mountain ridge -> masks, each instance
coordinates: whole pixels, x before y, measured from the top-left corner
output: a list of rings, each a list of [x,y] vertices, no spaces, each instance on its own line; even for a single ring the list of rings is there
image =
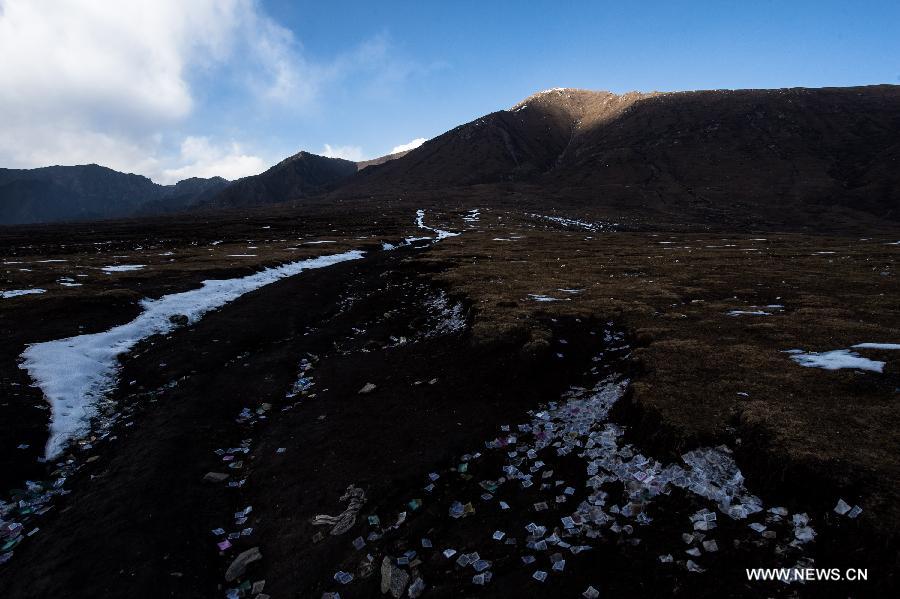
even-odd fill
[[[120,172],[97,164],[40,167],[35,169],[0,169],[0,224],[20,224],[124,217],[139,214],[149,205],[157,205],[162,212],[169,211],[169,203],[173,202],[177,205],[189,205],[201,195],[224,187],[228,182],[220,177],[187,179],[172,185],[160,185],[141,175]]]
[[[107,174],[116,172],[96,165],[19,170],[0,169],[0,223],[33,222],[58,211],[64,220],[152,214],[199,208],[240,208],[322,197],[341,201],[393,193],[432,193],[453,188],[459,192],[485,185],[513,186],[554,198],[564,197],[592,207],[639,214],[675,214],[702,220],[737,218],[746,221],[814,224],[821,213],[840,213],[838,219],[855,215],[897,221],[900,215],[900,87],[893,84],[844,88],[802,88],[615,93],[574,88],[555,88],[534,93],[505,110],[497,110],[438,135],[412,150],[357,163],[300,151],[259,174],[228,182],[220,178],[187,180],[174,186],[157,186],[144,176],[121,174],[120,185],[129,195],[115,198],[116,207],[98,205],[102,182],[50,176],[51,184],[23,183],[9,173],[41,173],[61,169],[99,169]],[[61,206],[59,196],[74,192],[79,202]],[[10,196],[20,197],[18,208]]]
[[[282,160],[262,173],[237,180],[205,202],[206,206],[219,208],[257,205],[302,198],[329,190],[339,181],[356,173],[358,169],[357,163],[339,158],[332,158],[316,155],[303,150]]]
[[[818,212],[840,211],[896,220],[900,217],[900,86],[885,85],[850,88],[794,88],[770,90],[716,90],[689,92],[630,92],[622,95],[564,88],[535,93],[507,110],[491,113],[437,136],[403,158],[364,171],[334,193],[340,198],[365,197],[391,190],[415,191],[460,188],[482,184],[525,186],[552,197],[565,196],[615,210],[680,213],[706,219],[737,215],[740,219],[790,223],[815,220]]]

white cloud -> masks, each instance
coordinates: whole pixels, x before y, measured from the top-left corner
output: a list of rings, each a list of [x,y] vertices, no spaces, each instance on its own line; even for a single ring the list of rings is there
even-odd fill
[[[112,134],[54,122],[46,124],[22,123],[3,124],[0,128],[0,167],[14,167],[29,168],[38,166],[98,163],[120,171],[148,175],[154,174],[159,170],[160,160],[154,150],[159,144],[159,137],[150,135],[140,139]]]
[[[266,162],[258,156],[246,154],[236,141],[221,145],[214,145],[208,138],[189,136],[181,143],[180,161],[185,165],[177,168],[164,169],[158,179],[159,183],[168,184],[192,177],[201,177],[206,178],[218,176],[231,180],[260,173],[267,168]]]
[[[407,143],[396,146],[390,151],[390,154],[396,154],[394,153],[409,151],[417,148],[427,141],[429,141],[425,138],[417,138]]]
[[[189,114],[194,104],[186,72],[192,63],[205,64],[223,59],[227,55],[242,14],[254,6],[241,0],[200,0],[193,2],[174,0],[138,0],[112,3],[101,0],[84,0],[60,3],[49,0],[0,0],[0,81],[0,106],[3,110],[3,120],[64,117],[67,122],[97,126],[99,121],[126,129],[179,120]]]
[[[0,0],[0,135],[0,165],[26,168],[51,164],[99,163],[121,170],[165,178],[175,171],[200,172],[205,164],[220,164],[230,170],[222,176],[252,170],[255,157],[245,155],[231,147],[216,160],[205,158],[179,166],[168,163],[185,158],[183,148],[173,151],[162,133],[186,124],[199,102],[191,86],[191,76],[226,67],[224,75],[254,80],[252,88],[259,97],[301,104],[316,95],[318,74],[304,63],[291,33],[264,15],[255,0],[133,0],[117,2],[102,0]]]
[[[321,152],[321,155],[333,158],[340,158],[356,162],[364,160],[363,155],[362,148],[358,146],[353,146],[349,145],[345,146],[332,146],[329,144],[325,144]]]
[[[266,18],[257,17],[249,26],[254,31],[251,49],[265,76],[262,81],[255,80],[251,82],[263,98],[281,103],[289,103],[295,106],[308,105],[318,94],[326,74],[321,68],[312,65],[305,61],[300,53],[300,45],[289,30]]]
[[[241,138],[244,114],[276,116],[315,109],[337,84],[354,84],[364,97],[385,97],[398,93],[408,75],[420,72],[416,64],[393,57],[388,35],[378,35],[321,63],[308,60],[293,33],[267,16],[257,0],[0,0],[0,167],[30,168],[44,165],[97,163],[122,171],[143,174],[163,183],[178,177],[220,175],[230,179],[261,171],[261,155],[273,163],[276,158],[243,141],[221,141]],[[323,154],[361,161],[359,146],[326,146]],[[225,119],[209,110],[227,104]]]
[[[341,158],[357,162],[368,159],[364,156],[363,149],[359,146],[348,145],[342,146],[334,146],[325,143],[323,148],[320,152],[321,155],[334,158]],[[427,138],[417,138],[407,143],[396,146],[390,150],[389,154],[393,154],[412,150],[420,146],[427,141]]]

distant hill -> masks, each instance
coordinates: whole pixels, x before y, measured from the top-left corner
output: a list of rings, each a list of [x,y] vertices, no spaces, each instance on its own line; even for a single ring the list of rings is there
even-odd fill
[[[341,181],[349,177],[357,172],[357,164],[351,161],[335,158],[329,158],[302,151],[276,164],[261,174],[239,179],[204,202],[211,207],[240,207],[272,203],[311,196],[334,188]]]
[[[553,169],[569,144],[586,114],[617,113],[640,95],[618,97],[608,93],[566,90],[537,94],[510,110],[498,111],[457,127],[431,140],[399,159],[365,171],[355,183],[364,186],[393,183],[420,188],[436,188],[518,180],[530,180]]]
[[[403,152],[358,163],[341,159],[324,157],[302,151],[275,165],[263,173],[230,182],[222,177],[185,179],[174,185],[159,185],[144,176],[123,173],[97,165],[43,167],[35,169],[0,169],[0,223],[5,225],[154,215],[200,208],[223,207],[241,207],[275,203],[317,195],[331,190],[366,166],[383,163],[404,156]]]
[[[511,107],[458,126],[412,150],[358,163],[300,151],[260,174],[229,183],[223,179],[190,179],[173,186],[159,186],[142,176],[122,174],[96,165],[20,170],[0,169],[0,224],[152,214],[195,208],[230,208],[255,206],[327,195],[339,200],[384,195],[454,192],[472,194],[472,186],[494,186],[487,198],[502,193],[521,193],[647,219],[673,217],[711,223],[737,222],[814,229],[818,223],[875,220],[900,221],[900,87],[889,85],[842,88],[629,93],[625,94],[562,88],[539,92]]]
[[[530,191],[579,199],[589,205],[696,215],[705,219],[737,217],[775,222],[807,221],[812,226],[821,210],[868,214],[877,218],[900,219],[900,87],[884,85],[852,88],[754,90],[616,94],[572,89],[553,89],[533,95],[507,110],[492,113],[440,135],[398,159],[365,169],[336,193],[342,196],[368,196],[374,194],[443,189],[490,183],[527,184]]]
[[[222,177],[202,178],[194,177],[180,181],[173,186],[166,186],[172,188],[168,195],[161,199],[148,202],[142,205],[137,211],[138,216],[177,212],[204,205],[231,183]]]
[[[337,158],[330,158],[302,151],[277,164],[261,174],[242,178],[210,197],[204,198],[201,203],[214,207],[239,207],[275,203],[306,198],[339,188],[358,172],[369,167],[383,164],[405,156],[409,151],[395,153],[364,161],[353,162]]]
[[[223,188],[229,183],[220,177],[209,179],[190,179],[168,186],[159,185],[144,176],[123,173],[104,167],[93,164],[77,166],[55,166],[32,169],[0,169],[0,225],[125,217],[143,213],[168,211],[193,204],[205,195]]]

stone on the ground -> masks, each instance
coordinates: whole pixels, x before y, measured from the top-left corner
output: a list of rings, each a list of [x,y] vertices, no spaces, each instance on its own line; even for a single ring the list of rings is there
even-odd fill
[[[381,582],[381,590],[382,594],[389,592],[395,599],[399,599],[405,592],[410,578],[409,574],[405,571],[395,566],[389,557],[385,557],[382,563],[381,570],[382,579]]]
[[[248,565],[263,558],[258,547],[253,547],[243,552],[237,556],[228,568],[225,575],[226,581],[231,582],[244,574]]]
[[[390,587],[391,570],[392,566],[391,561],[389,557],[385,557],[382,562],[381,569],[381,593],[383,594],[387,593]]]
[[[425,589],[425,584],[422,578],[416,578],[410,586],[408,590],[408,594],[411,599],[415,599],[421,596]]]
[[[220,483],[225,481],[229,478],[228,474],[216,472],[207,472],[203,478],[204,482],[216,483]]]

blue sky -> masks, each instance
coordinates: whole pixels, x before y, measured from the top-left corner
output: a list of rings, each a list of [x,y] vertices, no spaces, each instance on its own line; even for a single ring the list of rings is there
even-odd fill
[[[0,0],[0,166],[17,167],[96,162],[168,183],[189,176],[221,175],[231,178],[254,173],[301,149],[356,159],[375,157],[418,138],[429,138],[483,114],[508,107],[535,91],[552,87],[578,87],[613,91],[847,85],[900,82],[900,3],[894,2],[533,2],[301,2],[285,0],[69,0],[62,9],[59,0]]]

